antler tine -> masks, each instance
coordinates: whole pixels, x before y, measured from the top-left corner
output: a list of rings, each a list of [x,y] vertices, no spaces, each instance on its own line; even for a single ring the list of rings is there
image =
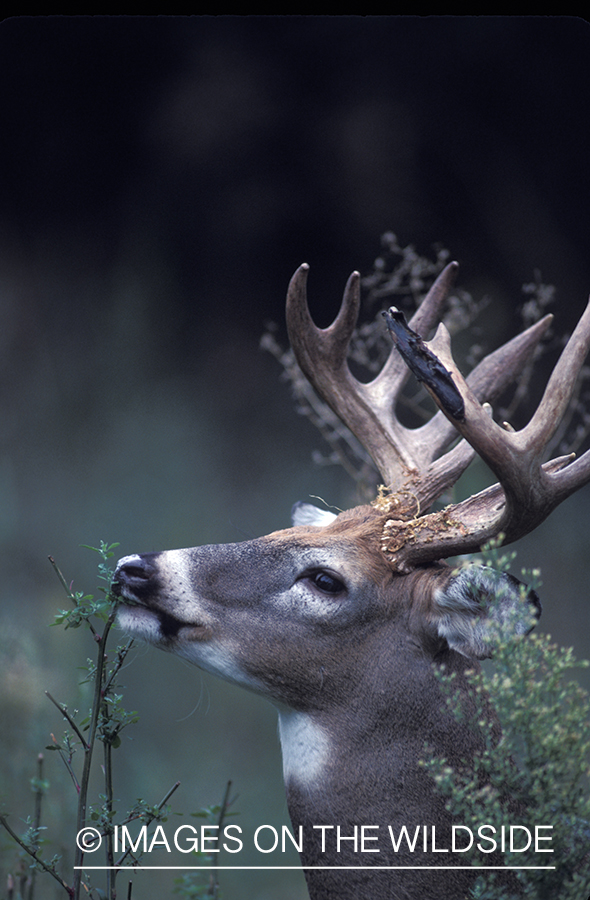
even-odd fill
[[[540,405],[527,426],[518,432],[509,432],[489,420],[465,383],[459,387],[466,401],[466,420],[456,426],[487,463],[498,478],[504,490],[507,502],[500,528],[512,540],[532,530],[565,497],[559,484],[575,484],[571,475],[566,479],[549,474],[541,468],[541,460],[547,444],[553,435],[569,404],[578,373],[590,347],[590,301],[570,340],[564,349],[550,379]],[[577,465],[575,486],[581,486],[587,476],[586,467]]]
[[[539,407],[528,425],[518,432],[504,430],[491,419],[457,369],[450,352],[450,338],[444,326],[440,326],[428,349],[436,354],[451,375],[464,403],[464,418],[458,419],[449,414],[437,396],[437,386],[433,381],[428,388],[441,409],[451,420],[454,426],[486,462],[498,478],[500,484],[443,511],[424,516],[411,536],[406,528],[410,524],[388,520],[385,527],[383,549],[401,571],[426,561],[476,549],[487,540],[503,532],[507,544],[532,531],[557,505],[590,480],[590,450],[573,463],[574,455],[541,464],[542,455],[568,405],[575,386],[576,378],[590,347],[590,301],[550,378]]]
[[[346,285],[340,310],[334,322],[326,329],[319,329],[313,321],[308,309],[306,287],[309,268],[308,264],[302,264],[294,274],[289,285],[287,296],[286,315],[289,338],[299,364],[308,379],[312,382],[322,382],[328,373],[322,369],[318,372],[315,368],[320,358],[330,364],[330,374],[335,374],[347,369],[346,363],[348,348],[356,323],[360,306],[359,273],[353,271]],[[328,380],[333,384],[333,377]]]
[[[552,322],[553,316],[549,314],[483,358],[467,377],[466,381],[478,401],[493,404],[502,393],[521,373]],[[429,443],[434,446],[436,455],[442,452],[455,437],[457,429],[454,421],[444,416],[444,412],[440,411],[423,427],[424,434]]]
[[[448,264],[439,274],[410,321],[410,327],[423,338],[427,338],[434,329],[440,320],[443,308],[447,300],[449,292],[455,280],[459,265],[455,260]],[[380,384],[384,382],[389,397],[398,396],[409,375],[407,367],[392,345],[390,353],[382,369],[372,383],[375,387],[373,391],[377,394]]]
[[[530,422],[522,431],[522,439],[530,445],[537,445],[540,453],[553,436],[569,405],[579,372],[590,347],[590,299],[585,310],[561,355],[551,375],[542,399]]]
[[[535,528],[534,524],[523,532],[512,537],[506,535],[502,527],[505,497],[502,486],[497,483],[459,503],[417,519],[406,521],[390,518],[384,524],[382,539],[382,550],[390,560],[393,569],[401,573],[406,573],[421,565],[458,555],[477,551],[491,538],[503,534],[505,544]],[[573,454],[543,463],[542,472],[555,478],[563,472],[569,472],[575,464],[571,462]],[[589,480],[590,476],[583,481],[577,481],[560,499],[564,499]],[[558,500],[546,515],[558,504]]]
[[[434,329],[440,320],[442,310],[447,300],[450,291],[454,284],[459,268],[458,261],[451,261],[439,274],[418,308],[411,318],[409,323],[411,328],[423,337],[427,337],[428,333]]]
[[[521,372],[547,331],[553,320],[553,314],[548,314],[541,319],[497,349],[483,358],[467,377],[466,381],[478,399],[493,402]]]
[[[454,484],[475,456],[475,450],[465,440],[449,451],[448,447],[457,437],[456,422],[439,412],[420,428],[402,432],[412,443],[412,451],[421,475],[412,485],[420,509],[426,511],[442,493]],[[492,403],[520,374],[548,329],[553,317],[548,315],[479,361],[466,380],[478,401]],[[440,274],[411,320],[411,327],[423,336],[427,335],[439,319],[458,270],[458,262],[448,264]],[[399,353],[395,352],[390,357],[382,370],[373,382],[366,386],[367,393],[379,401],[387,391],[399,391],[408,374],[407,365],[403,378],[396,369],[403,360]],[[448,334],[443,325],[439,331]],[[395,427],[403,431],[398,422]]]
[[[426,423],[413,431],[414,456],[419,465],[430,464],[420,489],[420,507],[426,510],[437,497],[454,483],[474,457],[475,451],[468,445],[463,444],[451,451],[444,453],[457,436],[456,424],[440,411]],[[492,403],[520,374],[549,327],[553,317],[549,314],[482,359],[467,377],[467,382],[479,401]],[[450,290],[455,280],[459,264],[453,261],[441,272],[410,321],[410,327],[424,338],[439,321]],[[392,352],[381,372],[367,388],[367,392],[379,400],[379,393],[385,391],[396,396],[408,375],[408,370],[393,346]],[[405,371],[399,372],[400,363]]]
[[[356,271],[349,277],[338,316],[327,329],[318,328],[312,320],[307,303],[306,288],[309,265],[303,264],[294,274],[288,289],[286,315],[290,341],[298,363],[311,384],[371,455],[385,483],[395,489],[412,475],[412,490],[421,509],[425,511],[440,494],[454,483],[474,457],[474,451],[467,442],[444,453],[457,436],[455,425],[439,413],[423,426],[413,429],[404,427],[395,417],[395,403],[409,373],[404,361],[393,345],[387,361],[374,380],[366,384],[358,381],[350,371],[347,360],[348,349],[356,323],[360,302],[360,276]],[[519,373],[540,339],[550,320],[546,318],[482,361],[468,378],[478,399],[492,400]],[[440,274],[411,321],[426,336],[440,316],[459,265],[452,261]]]
[[[359,382],[350,371],[347,360],[348,349],[357,320],[360,301],[360,275],[355,271],[350,277],[346,286],[340,310],[334,322],[326,329],[317,328],[311,317],[306,298],[306,285],[309,266],[305,263],[295,272],[288,289],[286,314],[289,336],[296,359],[312,386],[369,451],[385,483],[397,487],[411,471],[427,469],[434,457],[433,449],[440,447],[442,451],[456,436],[441,416],[437,420],[437,429],[444,429],[445,438],[433,441],[433,429],[429,430],[428,437],[420,438],[419,429],[406,429],[395,417],[395,403],[408,376],[405,364],[393,346],[385,364],[374,380],[366,384]],[[426,336],[437,322],[458,268],[457,262],[450,262],[438,276],[412,320]],[[428,504],[464,470],[473,457],[473,451],[466,445],[458,452],[454,451],[447,467],[446,482],[441,487],[439,465],[430,486],[425,485],[424,498],[428,498]],[[421,492],[418,501],[424,509]]]
[[[286,318],[289,337],[296,359],[309,382],[368,450],[386,483],[398,481],[402,473],[413,466],[414,462],[390,412],[396,398],[395,389],[386,396],[386,409],[376,401],[369,385],[362,384],[351,374],[347,361],[348,348],[357,319],[360,302],[360,275],[354,271],[347,282],[340,311],[331,326],[325,329],[318,328],[312,320],[307,303],[306,284],[309,267],[304,263],[295,273],[291,280],[287,295]]]

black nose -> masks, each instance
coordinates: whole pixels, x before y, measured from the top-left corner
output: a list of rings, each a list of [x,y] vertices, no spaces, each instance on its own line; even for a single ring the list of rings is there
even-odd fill
[[[137,591],[145,588],[155,578],[157,570],[155,559],[158,554],[145,554],[123,557],[118,563],[114,575],[113,586],[114,592],[118,594]]]

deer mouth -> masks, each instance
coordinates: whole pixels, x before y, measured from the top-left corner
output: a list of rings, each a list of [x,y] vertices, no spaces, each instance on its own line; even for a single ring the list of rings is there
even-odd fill
[[[146,606],[142,602],[119,593],[121,604],[118,609],[117,620],[120,627],[129,634],[146,640],[151,643],[161,646],[176,644],[180,642],[204,641],[211,638],[211,627],[199,622],[182,620],[164,610]]]
[[[116,570],[112,588],[113,593],[121,602],[118,612],[118,622],[124,630],[157,644],[171,644],[181,638],[187,641],[208,639],[212,634],[209,626],[199,621],[182,619],[168,609],[164,609],[158,599],[161,588],[159,583],[158,572],[153,559],[157,554],[143,556],[129,556],[120,560]]]

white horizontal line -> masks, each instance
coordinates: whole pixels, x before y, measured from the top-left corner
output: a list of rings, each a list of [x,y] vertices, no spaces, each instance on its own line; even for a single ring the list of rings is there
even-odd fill
[[[374,871],[385,870],[416,870],[420,869],[431,870],[447,870],[451,871],[463,869],[472,869],[476,872],[482,870],[554,870],[556,866],[208,866],[204,865],[194,866],[145,866],[140,864],[127,866],[97,866],[85,865],[72,867],[76,870],[107,870],[130,871],[167,870],[200,870],[207,871],[214,869],[218,871],[227,870],[243,871],[248,870],[271,870],[275,871],[286,870],[360,870]]]

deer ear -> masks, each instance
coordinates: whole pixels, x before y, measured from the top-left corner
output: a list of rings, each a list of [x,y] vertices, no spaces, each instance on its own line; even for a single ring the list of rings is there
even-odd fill
[[[291,512],[292,524],[295,526],[326,526],[332,523],[337,517],[337,515],[327,510],[320,509],[309,503],[297,502],[293,507]]]
[[[541,603],[536,593],[511,575],[486,567],[474,565],[460,569],[449,581],[446,586],[435,591],[434,604],[438,634],[446,640],[450,648],[469,658],[485,659],[493,656],[493,646],[499,639],[530,632],[541,614]]]

